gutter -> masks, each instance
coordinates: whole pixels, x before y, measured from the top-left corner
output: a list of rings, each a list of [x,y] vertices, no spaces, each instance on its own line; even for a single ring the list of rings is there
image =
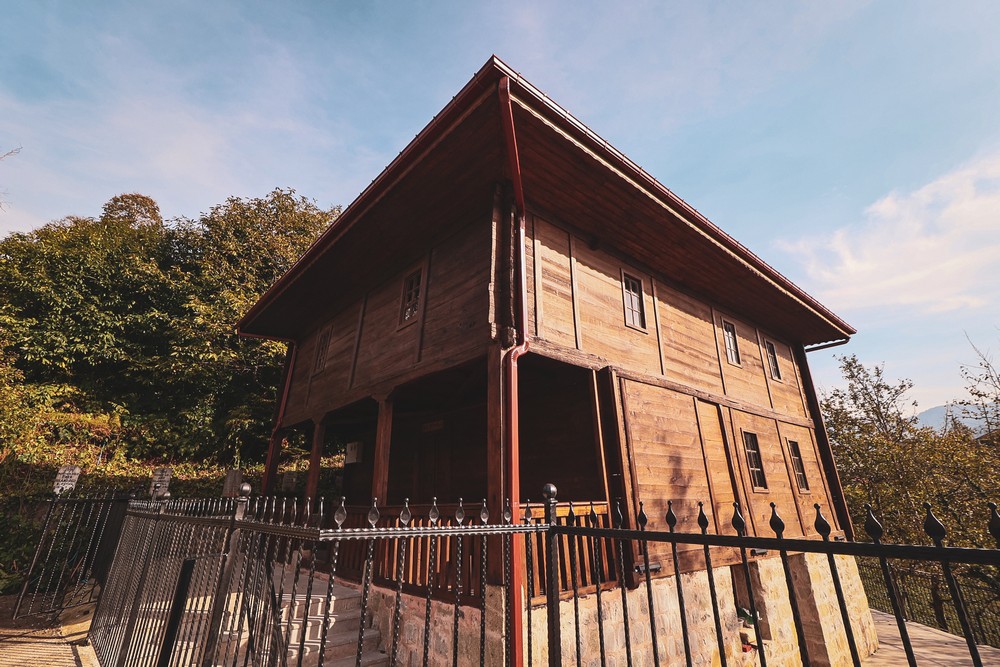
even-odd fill
[[[527,322],[525,239],[525,204],[522,179],[513,119],[509,76],[503,76],[498,83],[501,122],[504,136],[509,171],[513,184],[517,221],[518,264],[519,284],[518,294],[519,306],[517,310],[518,320],[515,324],[519,344],[508,351],[504,359],[505,397],[506,471],[511,511],[515,521],[520,517],[520,478],[518,396],[517,360],[529,350],[526,338]],[[518,611],[511,618],[512,650],[512,665],[522,665],[524,660],[522,638],[523,618],[519,610],[524,609],[523,568],[514,566],[512,573],[512,608]],[[523,542],[517,550],[523,551]]]
[[[851,339],[848,337],[842,338],[827,342],[805,347],[804,350],[807,353],[826,349],[846,344]]]

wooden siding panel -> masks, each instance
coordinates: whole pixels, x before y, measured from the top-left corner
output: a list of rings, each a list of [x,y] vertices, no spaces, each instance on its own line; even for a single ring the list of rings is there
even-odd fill
[[[570,264],[570,238],[568,233],[535,216],[535,227],[538,255],[534,260],[540,262],[541,274],[541,293],[536,295],[536,302],[541,315],[539,319],[539,336],[571,348],[576,346]]]
[[[824,515],[833,526],[838,527],[826,476],[818,457],[813,430],[790,424],[778,422],[783,444],[790,456],[787,440],[797,441],[802,458],[805,474],[809,487],[808,491],[801,491],[793,476],[792,486],[800,500],[808,535],[817,535],[814,528],[815,514],[814,503],[820,503]]]
[[[737,499],[733,483],[733,478],[717,405],[703,401],[697,400],[697,411],[705,458],[705,463],[711,484],[712,496],[711,500],[718,528],[719,534],[736,534],[731,522],[733,510],[733,502]]]
[[[725,378],[726,395],[761,406],[772,406],[765,377],[765,369],[761,357],[760,346],[756,329],[745,322],[729,315],[716,312],[715,318],[718,335],[718,349]],[[728,362],[726,354],[723,321],[732,323],[736,329],[740,359],[739,365]]]
[[[347,390],[353,361],[355,339],[357,330],[357,321],[361,305],[360,301],[335,316],[331,322],[317,331],[317,335],[329,328],[330,338],[326,355],[325,368],[313,374],[309,394],[309,406],[318,404],[322,405],[324,397],[343,393]],[[312,356],[315,361],[315,351]]]
[[[656,287],[666,378],[700,389],[716,393],[724,392],[719,366],[719,352],[716,346],[711,307],[662,283],[657,280]]]
[[[741,474],[745,477],[749,497],[748,504],[758,536],[774,537],[769,525],[771,512],[770,503],[774,501],[779,515],[785,523],[785,537],[803,536],[802,525],[799,520],[797,499],[792,489],[794,482],[790,479],[776,420],[732,410],[735,429],[734,447],[737,451]],[[743,433],[748,431],[757,435],[767,485],[767,489],[755,489],[750,484]]]
[[[636,494],[645,504],[645,510],[650,520],[649,529],[666,530],[665,515],[671,500],[678,519],[677,530],[681,532],[700,532],[697,522],[699,500],[706,503],[706,512],[712,522],[714,515],[693,401],[689,396],[663,388],[626,380],[623,382],[626,425],[630,452],[634,463]],[[671,569],[669,543],[650,544],[650,559],[661,562],[665,570]],[[699,548],[688,546],[680,549],[686,551]]]
[[[429,363],[455,357],[465,357],[478,349],[485,350],[490,334],[488,317],[489,311],[489,296],[490,228],[486,225],[476,225],[448,239],[433,250],[426,292],[426,308],[423,321],[423,340],[421,362]]]
[[[652,374],[660,374],[660,365],[650,280],[648,276],[598,250],[592,250],[583,243],[574,243],[575,255],[577,297],[580,325],[580,349],[607,359],[612,359],[624,366]],[[625,325],[622,279],[623,270],[630,275],[641,280],[643,288],[643,305],[646,329],[640,330]]]
[[[775,410],[786,414],[804,417],[806,416],[798,373],[789,346],[765,335],[761,338],[762,347],[766,341],[773,344],[776,352],[781,379],[777,381],[771,377],[769,366],[766,370],[772,399]]]

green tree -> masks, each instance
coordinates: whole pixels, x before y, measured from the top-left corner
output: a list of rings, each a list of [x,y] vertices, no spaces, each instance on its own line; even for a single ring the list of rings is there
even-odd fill
[[[852,516],[859,526],[865,521],[864,504],[871,504],[887,530],[888,538],[907,543],[929,543],[929,538],[922,532],[923,502],[930,502],[936,514],[949,529],[949,543],[968,546],[984,546],[988,544],[986,504],[996,492],[995,472],[997,461],[987,456],[969,429],[953,422],[941,431],[919,425],[915,415],[916,403],[906,397],[914,384],[909,380],[888,381],[881,365],[867,368],[853,355],[840,358],[840,366],[846,385],[822,396],[821,406]]]
[[[324,210],[292,191],[276,190],[261,199],[231,199],[198,218],[164,224],[157,203],[142,194],[125,194],[108,201],[99,219],[70,217],[25,234],[14,234],[0,242],[0,329],[9,334],[4,349],[17,357],[16,366],[26,387],[45,398],[52,411],[111,416],[117,436],[133,455],[216,457],[226,461],[260,453],[266,444],[281,367],[283,345],[236,337],[234,323],[335,217],[339,210]]]

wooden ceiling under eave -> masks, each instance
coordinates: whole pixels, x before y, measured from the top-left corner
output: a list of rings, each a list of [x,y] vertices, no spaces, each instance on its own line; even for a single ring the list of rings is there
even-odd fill
[[[674,285],[714,305],[742,316],[788,342],[810,345],[848,337],[855,331],[830,313],[795,287],[789,289],[780,283],[788,280],[769,267],[754,266],[752,261],[740,256],[740,245],[731,240],[734,249],[712,237],[712,233],[685,219],[684,204],[671,202],[616,163],[614,149],[604,150],[587,131],[559,116],[553,109],[526,96],[514,98],[514,118],[525,197],[587,236],[587,240],[636,260]]]
[[[498,101],[496,93],[480,95],[474,106],[438,137],[421,143],[414,154],[392,165],[380,176],[385,186],[362,194],[299,261],[300,266],[276,284],[276,293],[266,297],[267,303],[240,324],[240,333],[284,339],[298,339],[315,326],[358,299],[370,289],[424,255],[437,241],[472,223],[487,223],[491,214],[495,184],[503,178],[504,160]]]

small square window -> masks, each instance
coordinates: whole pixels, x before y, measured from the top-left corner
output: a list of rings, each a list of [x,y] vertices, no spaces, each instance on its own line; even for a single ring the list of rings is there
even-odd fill
[[[766,341],[764,343],[771,377],[776,380],[781,380],[781,374],[776,351],[775,346],[772,342],[764,340]]]
[[[403,286],[399,322],[402,324],[415,320],[419,313],[420,296],[421,288],[421,270],[417,270],[409,275],[404,281]]]
[[[638,278],[623,273],[623,292],[625,316],[625,321],[628,326],[641,329],[646,329],[642,283]]]
[[[731,323],[727,321],[723,321],[724,339],[726,353],[728,362],[735,365],[740,365],[740,355],[738,347],[737,335],[735,326]]]
[[[743,436],[749,471],[754,488],[767,489],[767,484],[766,476],[763,468],[762,459],[757,436],[755,433],[748,432],[744,432]]]
[[[798,442],[791,440],[787,440],[793,470],[798,486],[801,491],[809,491],[809,486],[804,469],[804,464]]]

